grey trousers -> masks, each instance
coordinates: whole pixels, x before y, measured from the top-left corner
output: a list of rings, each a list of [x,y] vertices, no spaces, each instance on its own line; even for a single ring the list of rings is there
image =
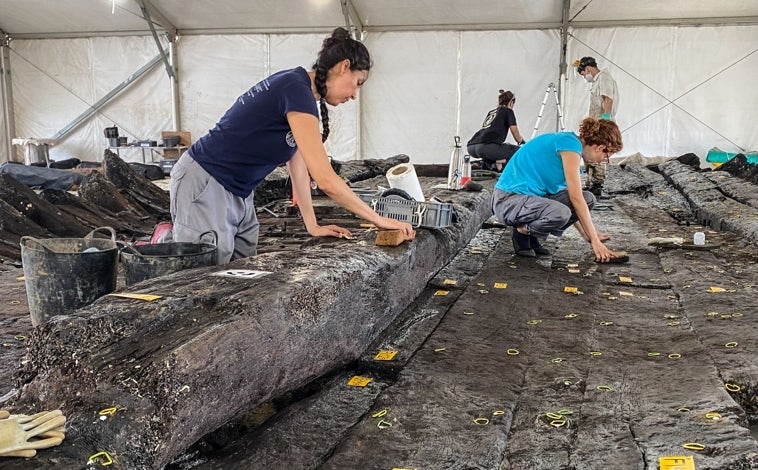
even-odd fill
[[[544,239],[549,234],[556,236],[561,236],[565,230],[575,223],[578,219],[569,199],[568,191],[564,190],[552,195],[543,197],[510,193],[497,189],[493,189],[492,206],[493,212],[497,219],[505,225],[515,227],[523,225],[527,226],[531,234]],[[596,200],[593,194],[588,191],[583,191],[584,198],[590,210],[594,207]]]
[[[172,168],[170,186],[170,210],[173,223],[173,240],[177,242],[197,242],[201,234],[209,230],[214,230],[218,236],[218,264],[224,264],[232,260],[255,255],[259,234],[259,224],[255,210],[252,193],[244,199],[229,192],[214,178],[209,174],[191,157],[185,152]]]

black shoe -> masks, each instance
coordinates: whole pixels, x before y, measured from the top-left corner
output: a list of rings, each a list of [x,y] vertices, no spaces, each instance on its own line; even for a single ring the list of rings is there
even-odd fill
[[[530,243],[530,237],[527,235],[522,235],[514,226],[513,230],[512,241],[513,241],[514,251],[516,255],[526,257],[536,257],[535,251],[531,248]]]
[[[534,236],[529,236],[530,246],[533,251],[538,255],[549,255],[551,254],[550,250],[543,246],[538,238]]]
[[[589,189],[589,190],[593,195],[597,197],[601,197],[602,195],[602,184],[594,183]]]

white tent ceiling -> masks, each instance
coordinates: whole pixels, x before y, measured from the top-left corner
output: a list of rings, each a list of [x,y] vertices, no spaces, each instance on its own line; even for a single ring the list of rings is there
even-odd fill
[[[177,48],[180,128],[191,131],[194,139],[205,133],[238,95],[271,72],[299,65],[310,67],[325,33],[349,21],[370,48],[376,66],[358,102],[338,107],[332,116],[333,132],[328,142],[336,158],[379,158],[406,152],[415,162],[445,162],[455,134],[465,142],[478,127],[486,111],[494,105],[498,88],[513,89],[520,98],[516,111],[522,134],[529,136],[548,82],[561,85],[567,129],[573,130],[586,112],[587,84],[575,75],[559,76],[562,20],[568,21],[567,61],[589,54],[614,75],[621,90],[619,122],[624,136],[624,154],[673,155],[693,151],[702,156],[714,145],[730,151],[758,148],[758,129],[747,119],[758,104],[758,91],[751,84],[758,66],[758,0],[379,0],[0,0],[0,40],[11,38],[10,47],[3,47],[13,79],[11,105],[16,125],[8,126],[0,113],[0,130],[16,129],[14,137],[48,138],[56,135],[157,56],[158,51],[140,6],[150,13],[166,50],[165,29],[181,38]],[[132,139],[155,139],[162,130],[173,129],[171,83],[163,67],[156,66],[54,146],[51,153],[55,159],[73,156],[89,159],[102,153],[104,128],[115,123]],[[539,132],[554,130],[558,123],[550,101]],[[0,161],[7,160],[12,151],[5,139],[0,139]]]
[[[563,0],[346,0],[358,28],[367,31],[540,29],[561,27]],[[273,32],[323,32],[345,23],[339,0],[146,0],[183,35],[202,34]],[[135,0],[0,0],[0,29],[14,38],[72,37],[86,35],[145,34],[149,31]],[[633,0],[573,0],[568,15],[573,28],[584,27],[667,24],[715,24],[758,23],[758,0]]]

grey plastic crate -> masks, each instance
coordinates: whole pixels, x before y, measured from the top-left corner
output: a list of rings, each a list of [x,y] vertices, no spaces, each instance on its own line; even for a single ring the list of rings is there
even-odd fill
[[[371,194],[359,189],[356,194],[379,214],[386,217],[409,223],[416,227],[432,228],[434,229],[447,227],[452,224],[453,210],[452,204],[448,203],[418,202],[420,201],[409,200],[393,197],[381,197],[376,194]]]

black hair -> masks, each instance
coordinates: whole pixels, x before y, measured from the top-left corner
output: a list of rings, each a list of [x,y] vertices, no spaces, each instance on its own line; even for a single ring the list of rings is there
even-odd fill
[[[579,62],[577,69],[578,73],[582,73],[587,66],[597,67],[597,63],[595,59],[592,57],[587,56],[582,58]]]
[[[328,72],[333,66],[346,59],[350,60],[350,70],[369,71],[372,65],[369,53],[364,44],[350,37],[349,33],[345,28],[339,27],[334,29],[330,37],[324,40],[316,61],[313,67],[315,74],[314,83],[317,91],[320,96],[320,107],[322,127],[322,142],[325,142],[329,134],[329,119],[326,104],[327,89],[326,84]]]

